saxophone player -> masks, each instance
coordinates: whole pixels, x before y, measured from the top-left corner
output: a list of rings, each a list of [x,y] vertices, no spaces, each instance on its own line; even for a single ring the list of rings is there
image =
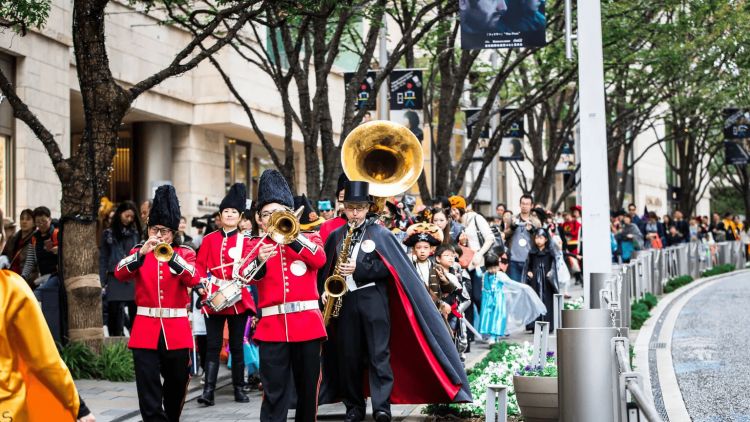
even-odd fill
[[[244,273],[255,272],[251,282],[257,282],[259,317],[254,339],[259,344],[260,376],[264,391],[260,421],[286,421],[296,386],[296,421],[316,421],[318,393],[321,375],[320,361],[321,345],[326,338],[326,333],[318,303],[317,272],[327,261],[318,233],[300,233],[289,244],[279,244],[268,238],[255,238],[252,244],[253,249],[259,244],[257,256]],[[277,170],[266,170],[260,177],[256,210],[262,231],[268,233],[271,216],[277,212],[288,212],[293,206],[292,194],[283,176]],[[294,383],[289,382],[293,375]]]

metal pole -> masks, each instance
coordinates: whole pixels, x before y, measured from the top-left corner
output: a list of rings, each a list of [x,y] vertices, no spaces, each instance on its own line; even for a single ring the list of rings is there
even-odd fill
[[[490,166],[491,204],[490,214],[495,212],[498,202],[498,160],[497,156],[493,156]],[[490,133],[493,134],[499,125],[499,113],[497,116],[491,117],[491,129]],[[490,57],[491,61],[491,66],[493,70],[497,67],[498,61],[498,55],[496,51],[493,51]],[[493,104],[491,110],[495,111],[495,107],[498,103],[498,97],[492,98]],[[481,131],[481,127],[477,129]]]
[[[386,15],[384,14],[379,34],[379,60],[380,70],[384,69],[388,62],[387,39],[387,24]],[[378,97],[378,114],[380,120],[389,120],[388,97],[387,99],[388,89],[387,79],[380,87]]]
[[[572,41],[574,38],[572,31],[572,0],[565,0],[564,6],[565,20],[565,46],[566,56],[567,60],[573,60],[573,54]]]
[[[590,306],[590,273],[609,273],[612,260],[609,239],[609,196],[608,173],[603,64],[600,0],[580,0],[578,5],[579,98],[581,145],[581,189],[583,213],[582,217],[583,229],[584,294],[585,306]]]

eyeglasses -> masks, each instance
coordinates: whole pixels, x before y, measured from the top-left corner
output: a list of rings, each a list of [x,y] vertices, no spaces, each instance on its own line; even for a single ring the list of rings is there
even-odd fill
[[[362,211],[369,208],[369,205],[365,204],[345,204],[345,209],[351,211]]]
[[[150,226],[149,228],[149,232],[154,234],[158,233],[157,232],[163,236],[165,236],[170,233],[172,232],[172,230],[168,228],[161,228],[154,226]]]
[[[265,211],[260,214],[261,219],[265,220],[269,218],[274,213],[280,211],[284,211],[283,209],[279,209],[277,210]]]

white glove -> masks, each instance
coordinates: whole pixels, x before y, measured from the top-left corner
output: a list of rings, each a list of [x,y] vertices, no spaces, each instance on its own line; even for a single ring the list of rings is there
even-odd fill
[[[8,269],[10,266],[10,262],[7,256],[3,255],[1,256],[0,257],[0,269]]]

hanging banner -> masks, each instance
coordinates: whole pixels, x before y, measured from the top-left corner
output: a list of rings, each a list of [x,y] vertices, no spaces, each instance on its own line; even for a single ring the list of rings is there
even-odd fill
[[[523,148],[524,126],[523,116],[518,116],[507,125],[502,137],[499,153],[499,157],[501,161],[524,161]],[[515,109],[506,108],[501,110],[500,114],[502,122],[506,120],[507,116],[515,111]]]
[[[480,49],[526,47],[542,47],[546,45],[546,29],[545,0],[459,0],[459,8],[461,27],[461,49]]]
[[[750,154],[740,142],[728,140],[724,140],[725,156],[725,165],[746,165],[750,163]]]
[[[400,69],[391,71],[390,78],[390,111],[408,109],[421,111],[423,107],[423,94],[422,73],[422,69]]]
[[[481,108],[469,108],[463,110],[465,114],[465,121],[467,134],[467,138],[471,139],[474,129],[479,120]],[[489,130],[489,126],[485,125],[482,130],[479,136],[480,139],[486,139],[490,137]]]
[[[575,172],[576,167],[575,156],[574,141],[571,139],[564,142],[561,151],[560,159],[557,164],[555,168],[555,172],[567,173],[571,173]]]
[[[356,109],[361,109],[367,107],[370,98],[376,95],[373,89],[374,82],[376,77],[376,71],[368,71],[364,80],[360,82],[358,87],[355,92]],[[345,72],[344,77],[345,89],[351,83],[355,73],[353,72]],[[368,110],[376,110],[377,101],[373,101],[373,105],[369,106]]]
[[[733,139],[750,138],[750,110],[746,109],[728,108],[723,110],[724,122],[724,136],[728,139]]]

